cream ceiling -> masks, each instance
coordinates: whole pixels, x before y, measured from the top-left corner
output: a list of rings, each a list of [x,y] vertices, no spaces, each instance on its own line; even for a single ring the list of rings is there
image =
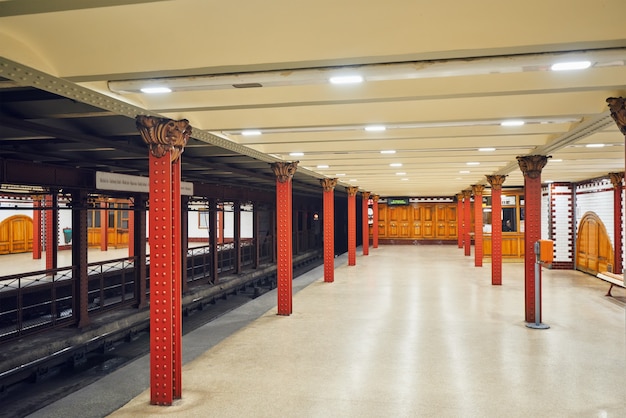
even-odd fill
[[[91,89],[110,98],[173,119],[187,118],[202,141],[226,140],[242,153],[266,161],[299,160],[299,171],[314,177],[337,177],[340,183],[385,196],[451,196],[477,183],[486,183],[485,174],[508,174],[505,187],[524,184],[516,157],[535,153],[553,156],[541,175],[543,181],[579,181],[624,170],[624,137],[608,114],[606,98],[626,96],[626,0],[530,0],[513,2],[484,0],[445,2],[423,1],[358,1],[354,0],[305,2],[296,0],[254,1],[181,0],[177,1],[0,1],[0,57],[20,67],[35,69],[71,85]],[[168,94],[152,95],[136,92],[139,80],[173,78],[186,87]],[[565,72],[550,72],[551,63],[588,58],[593,64],[590,69]],[[328,83],[330,75],[361,74],[366,79],[361,84],[335,85]],[[20,76],[3,65],[0,76],[20,83]],[[502,127],[499,122],[512,119],[526,121],[524,126]],[[386,131],[368,132],[364,127],[385,124]],[[261,136],[241,135],[247,129],[261,130]],[[33,86],[37,82],[30,78],[21,82]],[[603,148],[590,148],[587,144],[605,144]],[[395,150],[395,154],[380,154],[384,150]]]

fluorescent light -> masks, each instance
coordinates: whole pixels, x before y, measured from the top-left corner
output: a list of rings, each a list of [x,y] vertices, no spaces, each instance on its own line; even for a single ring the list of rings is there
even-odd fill
[[[350,179],[349,182],[353,183],[354,182],[359,181],[356,179]]]
[[[588,69],[591,65],[591,61],[574,61],[572,62],[568,62],[556,63],[551,66],[551,71],[561,71]]]
[[[244,136],[255,136],[260,135],[262,134],[260,130],[245,130],[240,133]]]
[[[170,88],[166,87],[144,87],[139,90],[142,92],[148,94],[154,94],[171,93],[172,91]]]
[[[479,148],[478,151],[481,152],[492,152],[496,150],[496,148],[490,147],[487,147],[483,148]]]
[[[522,120],[507,120],[509,121],[505,121],[501,122],[501,126],[512,127],[517,126],[521,126],[525,124],[526,123]]]
[[[394,150],[381,150],[380,153],[383,154],[394,154],[397,152]]]
[[[336,76],[332,77],[329,79],[330,83],[335,84],[353,84],[360,83],[364,81],[363,77],[359,75],[347,75],[345,76]]]
[[[369,126],[365,127],[365,130],[369,132],[378,132],[385,131],[386,129],[386,127],[382,125],[371,125],[373,126]]]
[[[317,165],[317,168],[320,169],[326,169],[330,167],[327,165]]]
[[[293,156],[304,156],[304,153],[302,152],[292,152],[288,155]]]
[[[402,178],[401,181],[407,181],[410,179],[406,178]]]
[[[406,172],[396,172],[396,175],[401,176],[407,175],[406,174]]]
[[[561,162],[564,160],[560,159],[549,159],[548,162]]]
[[[605,144],[601,143],[594,143],[590,144],[586,144],[585,146],[589,148],[601,148],[605,146]]]
[[[473,166],[481,165],[480,164],[480,162],[467,162],[466,165]]]
[[[347,175],[344,173],[338,173],[334,175],[338,176],[336,177],[342,177]]]
[[[470,171],[466,170],[462,170],[458,172],[461,174],[470,174]]]
[[[401,167],[402,165],[402,163],[391,163],[390,166],[393,167]]]

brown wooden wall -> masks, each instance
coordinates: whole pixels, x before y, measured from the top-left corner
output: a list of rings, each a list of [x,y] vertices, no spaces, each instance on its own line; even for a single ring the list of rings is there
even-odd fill
[[[379,219],[378,226],[380,240],[392,239],[397,240],[439,240],[452,241],[457,239],[457,203],[414,203],[404,206],[389,206],[385,203],[378,203]]]

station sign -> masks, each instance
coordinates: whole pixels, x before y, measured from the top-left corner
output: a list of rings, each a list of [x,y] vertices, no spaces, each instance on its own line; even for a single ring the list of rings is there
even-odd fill
[[[96,172],[96,189],[101,190],[108,190],[123,191],[143,193],[149,193],[149,178],[145,177],[128,175],[124,174],[104,172]],[[193,182],[181,182],[181,195],[192,196],[193,194]]]

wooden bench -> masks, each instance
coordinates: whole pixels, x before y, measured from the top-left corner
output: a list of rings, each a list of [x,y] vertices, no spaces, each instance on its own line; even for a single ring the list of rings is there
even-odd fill
[[[597,274],[597,277],[601,279],[610,283],[610,287],[606,295],[607,296],[612,296],[611,292],[613,287],[614,286],[618,286],[626,289],[624,282],[623,275],[619,275],[609,272],[602,272]]]

